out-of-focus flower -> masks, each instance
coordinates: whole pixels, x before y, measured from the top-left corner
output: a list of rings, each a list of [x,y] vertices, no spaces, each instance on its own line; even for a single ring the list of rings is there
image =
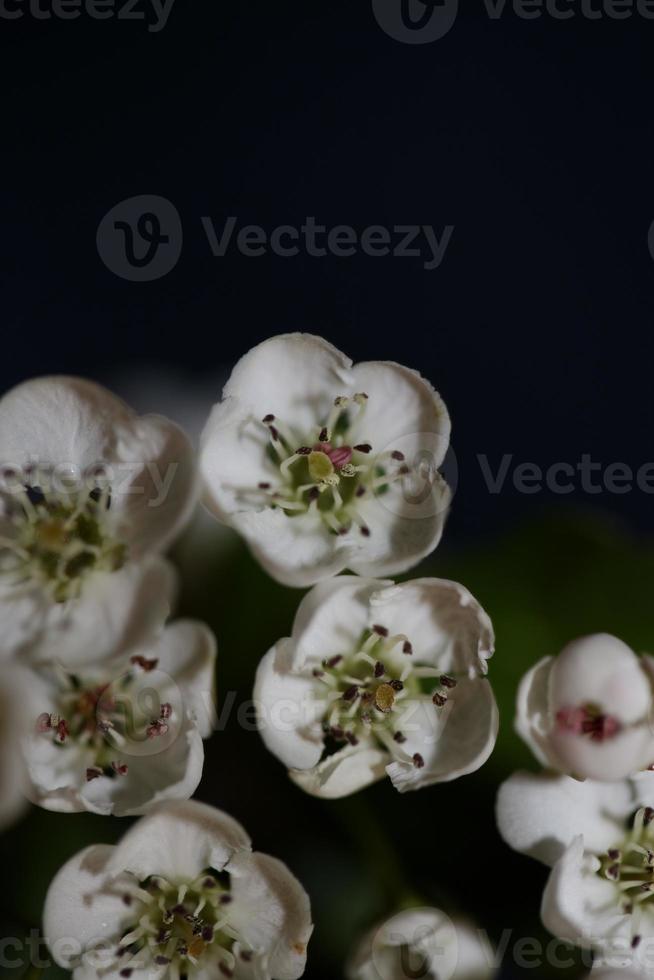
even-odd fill
[[[227,814],[193,801],[163,804],[134,825],[116,846],[98,845],[84,849],[59,870],[48,891],[44,914],[44,935],[57,965],[73,970],[75,980],[101,977],[105,980],[172,980],[184,976],[191,980],[206,980],[221,976],[257,980],[295,980],[305,972],[306,949],[312,930],[309,899],[299,882],[279,860],[253,851],[244,829]]]
[[[159,416],[138,417],[123,402],[98,385],[76,378],[55,377],[32,380],[16,387],[0,400],[0,617],[5,655],[20,651],[36,657],[53,657],[68,664],[85,662],[89,646],[101,657],[121,639],[127,645],[138,642],[166,612],[169,571],[160,555],[188,519],[195,500],[196,479],[192,448],[185,434],[173,423]]]
[[[649,767],[654,763],[654,730],[652,723],[654,661],[646,656],[639,658],[620,639],[604,634],[598,634],[571,642],[558,656],[542,659],[524,678],[519,689],[516,724],[517,730],[543,765],[575,777],[609,781],[624,778]]]
[[[265,569],[276,579],[291,586],[308,586],[348,568],[360,575],[384,575],[405,572],[436,547],[441,535],[450,494],[438,471],[449,445],[450,423],[445,405],[429,383],[413,371],[391,362],[369,362],[356,365],[324,339],[304,334],[288,334],[269,339],[246,354],[236,366],[224,390],[222,402],[215,406],[203,433],[201,459],[207,504],[217,517],[241,533]]]
[[[543,897],[541,913],[545,926],[555,935],[578,946],[594,950],[603,964],[615,967],[654,968],[654,807],[641,804],[654,801],[654,776],[648,773],[634,780],[610,783],[587,780],[583,782],[559,775],[516,773],[500,787],[497,811],[500,832],[508,845],[553,867]]]
[[[35,803],[49,810],[72,812],[83,810],[119,816],[141,814],[163,799],[189,799],[201,780],[204,754],[202,741],[212,730],[215,638],[205,625],[188,620],[173,623],[129,658],[72,672],[48,665],[30,671],[29,708],[32,730],[23,740],[23,754],[30,780],[30,795]]]
[[[25,699],[30,694],[29,674],[20,667],[13,665],[4,665],[0,674],[0,830],[14,822],[27,807],[25,771],[21,754],[21,741],[26,729]]]
[[[601,963],[595,966],[595,964],[587,980],[644,980],[648,975],[647,973],[628,968],[615,968],[603,966]]]
[[[341,798],[388,774],[400,792],[455,778],[478,769],[491,753],[497,736],[498,716],[492,689],[486,677],[487,661],[493,651],[493,633],[489,617],[466,589],[456,583],[435,579],[421,579],[399,585],[384,581],[342,576],[315,586],[299,605],[291,638],[282,639],[265,655],[258,669],[254,693],[262,736],[268,748],[289,768],[292,779],[311,795]]]
[[[488,980],[496,974],[490,945],[471,924],[463,921],[454,922],[440,910],[433,908],[418,908],[406,910],[394,916],[367,934],[349,963],[346,973],[348,980],[408,980],[416,977],[441,980]]]

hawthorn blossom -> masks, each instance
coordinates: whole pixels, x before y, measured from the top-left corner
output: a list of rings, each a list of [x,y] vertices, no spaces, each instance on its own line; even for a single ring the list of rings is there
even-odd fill
[[[204,755],[202,739],[211,733],[215,647],[213,635],[202,623],[178,620],[126,660],[83,668],[74,673],[54,665],[30,671],[28,704],[22,709],[31,715],[31,733],[23,739],[23,754],[30,781],[30,797],[43,808],[63,812],[85,811],[123,816],[143,813],[161,800],[190,798],[201,779]]]
[[[0,400],[0,622],[3,628],[3,654],[25,653],[37,658],[55,658],[71,664],[85,662],[89,646],[102,658],[120,640],[126,646],[137,642],[166,615],[170,573],[160,555],[188,518],[195,501],[196,481],[191,444],[176,424],[155,415],[139,417],[120,400],[96,384],[76,378],[50,377],[29,381],[13,389]]]
[[[613,969],[627,967],[637,970],[654,967],[654,805],[654,776],[646,773],[634,780],[610,783],[587,780],[582,782],[561,775],[516,773],[500,788],[497,810],[499,831],[511,848],[539,859],[552,869],[543,897],[541,912],[544,924],[556,937],[596,952],[600,964]]]
[[[399,585],[387,581],[341,576],[315,586],[300,603],[290,638],[282,639],[265,655],[257,671],[254,696],[262,736],[267,747],[288,767],[291,778],[311,795],[332,798],[348,795],[388,774],[400,793],[451,779],[477,770],[491,754],[497,736],[498,718],[494,695],[486,677],[487,661],[493,651],[493,631],[487,614],[463,586],[445,580],[421,579]]]
[[[346,971],[347,980],[407,980],[413,976],[432,980],[488,980],[497,973],[493,966],[493,955],[489,945],[471,925],[463,921],[454,922],[437,908],[417,908],[401,912],[374,929],[362,940]]]
[[[649,656],[638,657],[621,640],[606,634],[596,634],[572,642],[556,657],[546,657],[534,666],[524,678],[519,688],[516,725],[517,730],[543,765],[575,777],[609,781],[623,778],[654,765],[654,729],[652,723],[654,660]]]
[[[303,588],[348,568],[360,575],[388,575],[406,571],[434,549],[440,540],[450,493],[438,471],[448,450],[450,427],[448,412],[438,393],[418,373],[391,362],[367,362],[354,366],[346,356],[320,337],[299,333],[276,336],[255,347],[239,361],[224,389],[222,402],[215,406],[203,433],[200,457],[207,505],[219,519],[240,533],[269,574],[284,584]]]
[[[218,977],[234,977],[238,980],[295,980],[304,973],[307,946],[312,930],[310,904],[304,889],[281,861],[251,850],[251,842],[242,827],[230,816],[202,803],[188,801],[163,804],[135,824],[116,846],[98,845],[87,847],[62,867],[49,887],[44,909],[44,935],[57,965],[73,971],[73,979],[134,980],[207,980]]]

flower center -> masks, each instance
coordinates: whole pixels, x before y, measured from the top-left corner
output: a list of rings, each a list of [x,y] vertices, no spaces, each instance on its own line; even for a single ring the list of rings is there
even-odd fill
[[[586,704],[578,707],[565,708],[558,711],[556,715],[556,721],[560,730],[583,736],[588,736],[592,741],[603,742],[616,736],[621,731],[622,726],[618,719],[613,716],[604,713],[596,704]]]
[[[116,949],[111,951],[114,969],[118,969],[120,977],[129,978],[136,971],[156,967],[158,976],[183,979],[193,975],[198,967],[206,968],[208,959],[226,977],[233,977],[238,960],[251,962],[254,952],[230,923],[231,898],[229,874],[207,868],[195,880],[178,884],[156,875],[139,882],[129,874],[115,884],[126,905],[134,910],[133,919],[125,929]],[[167,967],[162,975],[160,967]]]
[[[414,665],[412,644],[405,634],[390,635],[389,630],[381,625],[375,625],[364,634],[357,651],[347,654],[337,654],[324,660],[321,667],[311,670],[316,682],[316,699],[324,702],[323,730],[325,739],[325,758],[347,743],[355,747],[362,738],[374,737],[397,758],[406,761],[407,754],[401,746],[408,740],[400,727],[401,717],[410,700],[431,700],[437,709],[443,709],[448,701],[448,691],[456,687],[457,680],[435,667]],[[424,765],[423,756],[416,754],[410,759],[417,768]]]
[[[618,900],[623,912],[633,916],[633,947],[640,942],[639,926],[642,914],[654,914],[654,808],[646,807],[639,810],[635,817],[631,834],[622,845],[611,849],[601,858],[601,866],[598,873],[615,884],[618,891]]]
[[[356,525],[363,536],[370,536],[370,530],[359,511],[360,504],[371,496],[385,493],[391,484],[404,478],[409,472],[401,452],[395,451],[373,455],[373,446],[360,436],[368,396],[363,392],[350,397],[338,396],[326,421],[316,425],[312,432],[299,435],[288,425],[270,413],[261,420],[270,436],[268,455],[273,471],[272,481],[260,483],[256,490],[249,489],[244,493],[273,508],[279,508],[290,517],[308,513],[319,516],[331,534],[344,535]]]
[[[13,578],[16,585],[35,581],[47,588],[54,601],[63,602],[79,595],[84,581],[94,570],[114,571],[124,566],[127,548],[110,533],[108,515],[111,503],[111,489],[96,487],[91,490],[45,493],[39,486],[26,486],[19,492],[6,496],[6,515],[13,533],[0,539],[0,572]]]
[[[85,684],[74,674],[64,674],[57,712],[40,714],[36,722],[37,733],[52,740],[62,751],[76,749],[83,752],[86,760],[91,756],[93,764],[85,765],[79,779],[89,781],[104,775],[112,778],[127,775],[128,765],[119,758],[128,745],[133,750],[134,744],[166,735],[169,731],[173,710],[171,703],[161,703],[152,689],[148,689],[146,698],[143,691],[134,690],[139,673],[152,671],[159,661],[136,656],[131,658],[132,668],[115,682]]]

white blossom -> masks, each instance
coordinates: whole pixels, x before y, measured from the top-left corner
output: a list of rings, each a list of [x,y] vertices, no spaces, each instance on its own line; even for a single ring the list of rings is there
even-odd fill
[[[191,443],[177,426],[160,416],[137,416],[123,402],[96,384],[76,378],[54,377],[31,380],[8,392],[0,401],[0,621],[3,627],[2,655],[6,657],[19,652],[37,659],[54,657],[69,664],[85,662],[90,645],[101,658],[120,641],[127,645],[138,643],[166,614],[171,572],[160,555],[187,520],[195,501],[196,477]]]
[[[516,724],[517,730],[543,765],[575,777],[609,781],[623,778],[654,764],[653,690],[654,662],[649,656],[638,657],[620,639],[604,634],[596,634],[572,642],[556,657],[545,657],[524,677],[519,689]]]
[[[406,571],[435,548],[441,535],[450,494],[438,470],[449,446],[450,422],[445,405],[429,383],[415,372],[392,362],[367,362],[354,366],[346,356],[321,338],[305,334],[289,334],[271,338],[247,353],[236,366],[204,429],[200,459],[207,505],[219,519],[239,531],[270,575],[290,586],[308,586],[348,568],[360,575],[388,575]]]
[[[494,695],[486,677],[487,661],[493,650],[493,632],[488,616],[466,589],[456,583],[435,579],[421,579],[399,585],[386,581],[341,576],[315,586],[299,605],[291,637],[280,640],[266,655],[258,668],[254,696],[261,733],[268,748],[287,766],[294,781],[312,795],[341,798],[388,774],[400,792],[451,779],[477,770],[489,757],[496,739],[498,719]]]
[[[500,788],[497,811],[500,833],[510,846],[547,864],[552,870],[544,892],[541,911],[544,924],[556,937],[596,952],[602,965],[613,968],[654,969],[654,806],[654,775],[646,773],[636,779],[612,783],[587,780],[582,782],[562,775],[516,773]]]
[[[437,908],[417,908],[403,911],[372,930],[364,937],[348,965],[346,973],[347,980],[407,980],[418,977],[428,980],[490,980],[496,973],[493,963],[494,957],[487,939],[470,924],[462,920],[454,921]]]
[[[44,935],[57,965],[73,971],[73,980],[124,980],[180,980],[213,980],[217,977],[234,977],[238,980],[297,980],[304,972],[307,946],[312,930],[309,899],[301,885],[280,860],[252,851],[250,840],[241,826],[227,814],[195,801],[164,803],[134,825],[116,846],[94,845],[77,854],[58,872],[47,893],[44,914]]]
[[[204,756],[202,739],[212,733],[215,642],[211,632],[201,622],[177,621],[126,658],[69,671],[52,664],[29,671],[29,698],[22,711],[30,717],[31,731],[21,742],[33,801],[46,809],[63,812],[88,811],[119,816],[141,814],[163,799],[189,799],[201,780]]]

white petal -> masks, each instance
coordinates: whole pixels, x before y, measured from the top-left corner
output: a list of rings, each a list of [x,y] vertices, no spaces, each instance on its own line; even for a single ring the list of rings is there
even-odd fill
[[[244,537],[255,556],[269,574],[278,581],[287,586],[301,588],[310,586],[321,580],[337,574],[348,566],[351,550],[347,540],[329,532],[321,518],[308,513],[289,518],[279,509],[266,508],[261,510],[242,511],[232,516],[230,522],[234,529]]]
[[[270,976],[278,980],[297,980],[304,972],[306,961],[306,947],[313,930],[309,898],[301,884],[281,861],[261,853],[247,854],[240,853],[229,864],[233,902],[230,908],[230,923],[238,932],[244,941],[257,952],[265,952],[269,955],[268,966]]]
[[[173,541],[190,517],[197,501],[198,483],[193,449],[187,436],[178,426],[163,417],[154,415],[136,419],[129,429],[122,432],[117,449],[117,471],[130,475],[128,480],[119,479],[120,486],[112,490],[112,504],[116,519],[121,522],[129,548],[130,558],[136,559],[150,552],[163,550]]]
[[[121,926],[130,914],[119,895],[103,890],[109,864],[114,848],[107,845],[95,845],[85,849],[72,858],[62,867],[53,880],[46,896],[44,912],[44,935],[49,948],[57,964],[68,969],[72,968],[82,952],[91,943],[120,935]]]
[[[579,782],[569,777],[546,774],[537,775],[521,772],[513,775],[500,787],[497,803],[498,830],[506,842],[517,851],[528,854],[549,865],[553,864],[576,836],[583,835],[588,849],[598,854],[619,843],[624,833],[624,823],[636,807],[633,789],[627,782],[608,785],[591,781]]]
[[[216,640],[210,629],[202,622],[191,620],[177,620],[159,633],[151,643],[141,646],[137,652],[147,658],[158,660],[156,673],[167,675],[180,694],[177,699],[184,710],[193,717],[203,738],[209,737],[215,725],[215,680]]]
[[[600,863],[594,858],[589,859],[584,853],[584,839],[580,835],[573,840],[554,866],[544,891],[541,912],[544,925],[553,934],[578,946],[597,948],[607,948],[630,930],[631,918],[620,911],[617,891],[614,884],[596,874]]]
[[[407,494],[401,483],[394,484],[384,493],[364,498],[358,508],[360,516],[371,532],[364,538],[355,530],[342,540],[354,550],[347,566],[361,576],[393,576],[406,572],[435,550],[441,539],[451,500],[451,492],[440,476],[436,475],[427,489],[422,484],[420,492]]]
[[[602,742],[570,732],[554,730],[550,736],[552,757],[557,763],[557,768],[579,778],[586,778],[611,782],[626,778],[636,771],[645,768],[654,762],[654,735],[646,721],[639,726],[624,730]]]
[[[241,826],[230,816],[210,806],[194,801],[180,801],[161,804],[133,826],[116,846],[110,862],[110,870],[117,872],[128,870],[141,879],[151,874],[159,874],[168,878],[193,878],[209,866],[221,870],[237,851],[250,850],[250,840]]]
[[[448,702],[444,708],[437,708],[431,700],[408,703],[407,709],[398,719],[397,726],[407,740],[400,748],[407,756],[407,761],[394,761],[386,769],[396,789],[402,793],[436,783],[449,781],[477,770],[486,762],[495,745],[499,723],[498,712],[493,692],[487,680],[481,679],[461,680],[453,691],[448,692]],[[416,767],[412,759],[415,754],[421,755],[424,764],[421,768]]]
[[[114,458],[117,428],[130,425],[135,417],[133,412],[119,399],[101,386],[79,378],[59,376],[38,378],[24,383],[9,391],[0,401],[0,461],[3,466],[25,467],[30,464],[52,465],[77,471]]]
[[[190,798],[201,781],[204,756],[202,739],[193,722],[187,720],[172,744],[157,754],[143,756],[121,755],[120,760],[128,763],[128,773],[111,778],[103,776],[84,783],[80,792],[81,802],[85,809],[102,815],[127,816],[141,815],[166,800],[186,800]]]
[[[548,737],[550,733],[551,721],[549,702],[549,690],[550,676],[555,658],[545,657],[532,667],[522,679],[518,689],[515,725],[516,730],[532,751],[539,762],[544,766],[560,768],[559,760],[554,756]]]
[[[374,743],[361,742],[356,746],[348,746],[335,754],[327,758],[312,769],[306,770],[291,770],[289,774],[294,783],[311,795],[325,799],[338,799],[352,794],[382,778],[390,758],[388,752],[377,747]]]
[[[35,661],[57,661],[67,667],[82,666],[118,655],[137,646],[154,630],[161,626],[169,612],[176,584],[174,568],[162,558],[155,558],[139,563],[130,563],[115,573],[98,573],[90,578],[82,595],[65,603],[50,605],[40,635],[27,646],[26,652]]]
[[[595,704],[625,724],[637,722],[646,716],[652,701],[650,686],[643,672],[639,658],[620,640],[607,634],[596,634],[575,641],[567,646],[556,658],[550,678],[551,709],[555,714],[559,709],[586,703]]]
[[[31,675],[16,665],[5,665],[0,676],[0,829],[4,828],[15,821],[26,808],[27,779],[21,752],[21,740],[28,724],[29,708],[32,690]]]
[[[488,659],[492,656],[494,645],[492,626],[488,615],[465,587],[455,582],[439,579],[424,578],[415,580],[381,591],[374,595],[371,605],[371,621],[387,627],[392,634],[406,634],[413,647],[413,657],[417,662],[436,665],[445,672],[486,672]]]
[[[287,768],[310,769],[319,762],[323,749],[323,735],[320,721],[326,708],[314,698],[315,681],[307,677],[291,673],[288,668],[283,644],[279,644],[267,653],[257,668],[253,698],[257,709],[259,731],[266,747],[282,761]]]
[[[298,669],[306,665],[319,666],[323,660],[348,648],[354,649],[363,632],[370,624],[369,604],[372,597],[381,589],[392,584],[381,580],[368,580],[354,576],[343,575],[316,585],[303,599],[298,608],[293,626],[292,647],[292,667]]]

